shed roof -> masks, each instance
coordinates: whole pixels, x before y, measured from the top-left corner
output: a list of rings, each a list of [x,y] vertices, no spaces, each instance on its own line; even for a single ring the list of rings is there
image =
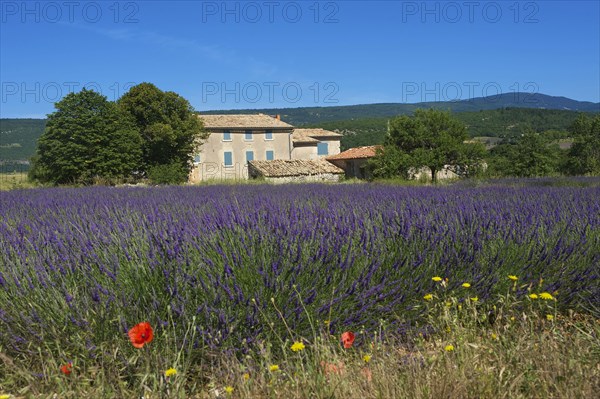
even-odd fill
[[[375,156],[379,148],[383,147],[379,145],[374,146],[367,146],[352,148],[338,154],[333,155],[326,158],[328,160],[340,160],[359,159],[370,158]]]
[[[328,173],[333,174],[344,174],[343,170],[325,160],[321,159],[319,160],[280,160],[262,161],[254,160],[249,162],[250,167],[264,177],[281,177],[307,175],[316,175]]]
[[[198,115],[203,121],[205,127],[209,129],[213,128],[226,129],[241,129],[250,128],[257,129],[261,128],[266,129],[293,129],[293,126],[271,116],[264,114],[220,114],[216,115]]]
[[[331,131],[319,128],[301,129],[297,128],[293,130],[292,138],[293,142],[316,143],[320,141],[316,138],[335,138],[343,136],[338,133]]]

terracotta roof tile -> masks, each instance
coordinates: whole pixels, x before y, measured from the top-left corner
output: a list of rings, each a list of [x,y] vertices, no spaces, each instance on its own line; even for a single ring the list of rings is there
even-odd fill
[[[382,146],[377,145],[375,146],[368,146],[352,148],[338,154],[330,156],[325,159],[330,160],[336,160],[357,159],[361,159],[374,157],[376,155],[377,149],[382,148]]]
[[[265,177],[281,177],[305,175],[316,175],[328,173],[335,174],[344,174],[343,170],[325,160],[283,160],[261,161],[254,160],[249,162],[250,169]]]
[[[342,135],[338,133],[318,128],[302,129],[297,128],[293,130],[292,138],[293,142],[318,142],[318,137],[341,137]]]
[[[219,115],[198,115],[203,121],[205,127],[209,129],[224,129],[229,128],[233,129],[248,128],[265,128],[288,129],[293,129],[293,126],[271,116],[263,114],[223,114]]]

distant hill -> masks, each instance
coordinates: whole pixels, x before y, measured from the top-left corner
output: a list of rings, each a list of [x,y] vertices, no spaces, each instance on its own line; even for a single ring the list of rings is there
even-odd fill
[[[450,111],[467,125],[471,136],[505,137],[520,134],[523,128],[530,127],[538,131],[553,130],[565,130],[573,121],[579,112],[600,112],[600,103],[584,102],[561,97],[555,97],[542,94],[518,93],[508,93],[500,95],[448,102],[427,102],[412,104],[395,103],[324,107],[284,108],[208,111],[201,114],[248,114],[253,113],[280,114],[283,120],[295,126],[314,126],[339,131],[345,134],[342,143],[343,148],[380,143],[385,135],[388,119],[393,116],[411,114],[418,108],[436,108]],[[34,154],[37,140],[44,131],[46,121],[41,119],[0,119],[0,171],[27,169],[29,158]]]
[[[394,103],[370,104],[345,106],[259,109],[203,111],[200,114],[246,114],[251,113],[280,114],[283,120],[295,126],[313,125],[325,122],[369,118],[377,118],[411,114],[418,108],[434,108],[448,110],[454,113],[469,112],[507,108],[523,108],[563,110],[589,112],[600,112],[600,103],[578,101],[562,97],[555,97],[542,94],[520,93],[508,93],[499,95],[447,102],[425,102],[412,104]]]
[[[46,119],[0,119],[0,171],[24,171],[28,169],[28,163],[29,159],[35,152],[37,140],[41,135],[45,129]]]
[[[573,123],[580,112],[574,111],[516,108],[504,108],[506,109],[484,110],[473,112],[465,112],[455,113],[454,116],[466,125],[470,137],[509,138],[519,136],[527,129],[532,129],[539,132],[543,132],[551,130],[560,131],[566,131]],[[336,131],[344,135],[341,143],[343,149],[361,146],[379,144],[383,143],[387,130],[387,124],[389,117],[367,118],[325,122],[314,125],[330,130]]]

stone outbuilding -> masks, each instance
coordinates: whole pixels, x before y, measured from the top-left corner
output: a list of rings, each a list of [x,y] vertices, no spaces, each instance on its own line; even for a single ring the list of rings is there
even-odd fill
[[[338,154],[327,157],[326,160],[344,170],[346,177],[351,178],[367,179],[371,177],[370,173],[367,167],[367,162],[376,155],[378,149],[383,148],[380,146],[364,146],[362,147],[352,148]]]
[[[282,160],[264,161],[254,160],[248,162],[248,166],[250,178],[263,178],[269,182],[280,183],[303,182],[337,182],[344,174],[343,170],[329,162],[323,159],[315,160],[303,160],[294,159],[290,160]]]

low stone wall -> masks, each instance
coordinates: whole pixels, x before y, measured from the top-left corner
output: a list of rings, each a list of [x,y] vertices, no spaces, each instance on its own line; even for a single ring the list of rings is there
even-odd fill
[[[314,182],[338,182],[343,175],[339,174],[325,173],[326,174],[310,175],[287,176],[279,177],[265,177],[265,181],[278,184],[291,183]]]
[[[436,173],[437,180],[454,179],[461,177],[453,171],[447,167],[446,167]],[[413,176],[413,179],[418,180],[422,178],[426,178],[431,179],[431,171],[429,167],[423,167],[416,171],[412,170],[408,172]]]

